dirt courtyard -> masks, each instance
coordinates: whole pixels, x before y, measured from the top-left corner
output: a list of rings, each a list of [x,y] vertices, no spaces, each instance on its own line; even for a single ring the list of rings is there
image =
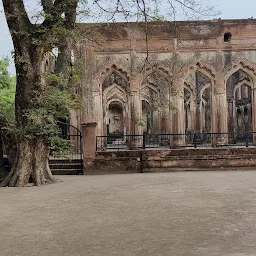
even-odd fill
[[[166,173],[154,173],[95,176],[61,176],[63,183],[41,187],[19,188],[0,188],[0,256],[7,256],[114,256],[229,256],[256,256],[256,170],[254,171],[190,172]]]

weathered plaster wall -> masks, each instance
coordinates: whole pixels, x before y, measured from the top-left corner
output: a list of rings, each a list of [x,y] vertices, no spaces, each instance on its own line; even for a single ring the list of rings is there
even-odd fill
[[[141,134],[144,130],[135,123],[142,119],[141,88],[146,81],[156,84],[149,76],[154,72],[162,72],[157,76],[168,80],[170,92],[166,93],[169,103],[175,107],[161,112],[166,117],[165,122],[170,132],[184,133],[184,103],[182,97],[185,79],[193,72],[199,71],[210,80],[212,96],[212,107],[211,128],[213,132],[227,132],[228,108],[226,90],[226,82],[229,76],[239,69],[245,71],[250,78],[254,96],[255,92],[256,44],[256,20],[249,19],[247,20],[223,20],[201,21],[167,22],[153,22],[148,24],[148,39],[146,43],[145,28],[145,23],[113,23],[91,24],[77,24],[85,40],[78,46],[83,49],[84,74],[83,87],[83,114],[82,121],[97,121],[97,135],[104,135],[106,130],[104,122],[106,118],[103,107],[104,103],[102,85],[105,79],[114,72],[129,84],[126,89],[128,96],[126,112],[127,133]],[[253,108],[253,130],[256,130],[256,108]],[[231,37],[226,43],[224,39],[224,33],[230,33]],[[160,115],[159,120],[161,126],[162,119]],[[255,97],[252,97],[255,105]]]

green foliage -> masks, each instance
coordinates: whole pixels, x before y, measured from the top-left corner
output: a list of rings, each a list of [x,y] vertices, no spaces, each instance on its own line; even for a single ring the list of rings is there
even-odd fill
[[[142,120],[139,120],[135,121],[135,124],[138,126],[145,127],[146,126],[146,122]]]
[[[8,68],[9,62],[7,58],[3,58],[5,59],[0,59],[0,116],[4,117],[9,123],[13,123],[14,121],[14,108],[15,94],[15,90],[16,84],[15,77],[10,75],[7,68]]]
[[[50,145],[52,154],[64,153],[68,153],[71,147],[70,143],[68,140],[60,138],[60,129],[57,122],[59,120],[68,120],[69,116],[69,110],[73,109],[77,110],[81,108],[81,96],[79,93],[81,73],[81,67],[79,62],[75,62],[68,69],[69,76],[66,75],[47,72],[42,75],[44,82],[40,87],[40,89],[35,94],[36,103],[32,108],[28,110],[26,114],[27,118],[27,125],[20,130],[15,131],[18,137],[25,137],[33,140],[39,137],[44,137]]]
[[[9,88],[11,87],[13,83],[13,79],[11,75],[9,74],[8,70],[9,62],[8,58],[3,58],[5,59],[0,59],[0,89]]]
[[[70,152],[71,146],[71,145],[69,140],[66,140],[58,136],[55,136],[51,138],[50,144],[51,154],[55,156],[58,156],[58,154],[61,154],[61,156],[67,155],[68,156]]]

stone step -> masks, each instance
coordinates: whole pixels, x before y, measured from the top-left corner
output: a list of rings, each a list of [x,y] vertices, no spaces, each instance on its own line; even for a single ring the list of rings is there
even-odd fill
[[[56,164],[61,163],[65,164],[76,163],[81,163],[82,161],[82,159],[78,158],[80,159],[70,159],[62,158],[64,159],[56,158],[52,158],[54,159],[49,159],[49,164]]]
[[[51,170],[53,174],[58,175],[77,175],[83,173],[82,162],[82,160],[80,159],[50,159],[49,161],[49,165]]]
[[[58,162],[60,163],[53,163],[55,164],[50,163],[49,165],[51,169],[81,169],[82,165],[82,163],[64,163]]]
[[[83,174],[82,170],[80,169],[51,169],[52,174],[55,175],[76,175]]]

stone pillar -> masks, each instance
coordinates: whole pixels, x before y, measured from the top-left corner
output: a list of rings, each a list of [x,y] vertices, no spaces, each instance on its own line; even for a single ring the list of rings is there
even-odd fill
[[[225,67],[225,63],[223,63],[223,53],[219,48],[216,55],[216,71],[214,88],[214,92],[212,104],[212,112],[214,113],[213,120],[212,124],[213,124],[212,132],[221,133],[227,133],[228,131],[228,113],[227,92],[226,94],[227,81],[225,81],[225,77],[223,75],[223,68]],[[228,142],[228,136],[221,136],[217,135],[214,139],[213,142],[213,146],[218,145],[222,145]],[[217,44],[220,44],[219,40]]]
[[[235,128],[234,117],[234,101],[235,103],[234,99],[229,99],[228,102],[228,131],[231,132],[235,131],[235,130],[236,126]]]
[[[139,91],[135,91],[131,92],[131,123],[132,127],[131,131],[132,131],[131,135],[142,135],[140,136],[133,136],[129,138],[130,140],[130,147],[132,148],[137,147],[141,147],[143,144],[143,123],[144,125],[142,118],[142,104],[140,99],[140,95]]]
[[[142,104],[140,100],[140,98],[139,91],[133,91],[131,94],[132,106],[132,110],[131,108],[132,114],[132,120],[131,120],[133,125],[132,130],[133,134],[140,135],[143,133],[142,120]]]
[[[94,113],[93,120],[97,123],[96,132],[96,136],[102,136],[104,135],[103,130],[103,110],[101,96],[99,91],[94,91],[93,94]]]
[[[190,130],[191,132],[195,132],[196,128],[196,122],[195,124],[196,116],[196,104],[195,100],[191,100],[190,103],[190,116],[191,114],[190,119]]]
[[[172,91],[173,106],[172,115],[173,129],[173,134],[180,134],[178,135],[174,135],[173,139],[173,143],[171,143],[171,145],[178,146],[183,146],[185,143],[185,135],[184,137],[185,132],[185,128],[184,101],[184,94],[183,85],[182,87],[180,83],[176,82],[174,85],[174,89]]]
[[[227,133],[228,131],[228,121],[227,123],[228,117],[228,108],[226,95],[226,91],[224,90],[217,90],[215,93],[215,102],[214,100],[215,114],[216,114],[215,119],[216,124],[215,126],[215,130],[213,130],[213,132],[222,133]],[[222,145],[227,143],[228,137],[228,135],[220,135],[222,136],[217,136],[217,141],[215,142],[219,145]]]
[[[87,123],[83,123],[81,124],[82,128],[82,140],[83,164],[83,172],[85,173],[88,167],[90,167],[93,163],[95,158],[96,146],[96,129],[97,123],[95,122],[91,122]]]

